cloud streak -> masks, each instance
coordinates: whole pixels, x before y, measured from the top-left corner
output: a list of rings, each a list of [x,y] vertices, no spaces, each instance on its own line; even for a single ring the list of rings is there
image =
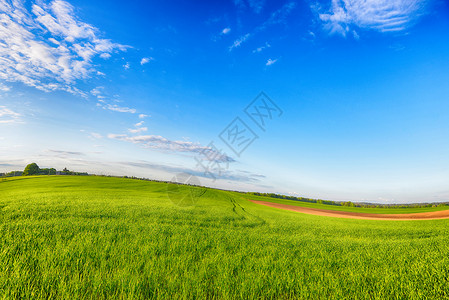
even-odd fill
[[[236,48],[240,47],[242,43],[243,43],[252,35],[249,33],[246,34],[240,37],[236,40],[234,42],[229,48],[229,51],[231,51]]]
[[[270,66],[277,62],[278,59],[271,59],[271,58],[267,60],[266,65],[266,66]]]
[[[114,105],[110,104],[102,105],[98,103],[96,104],[104,108],[105,109],[117,112],[125,113],[129,113],[134,114],[138,111],[137,110],[133,108],[123,107],[119,106],[115,104]]]
[[[152,57],[144,57],[143,59],[142,57],[140,64],[143,65],[149,63],[149,62],[154,60],[154,58]]]
[[[143,161],[138,161],[134,162],[121,162],[122,165],[127,166],[132,166],[142,168],[146,168],[158,170],[167,172],[175,174],[178,173],[187,173],[199,177],[210,179],[210,177],[205,174],[204,171],[201,171],[194,169],[184,167],[164,165]],[[239,182],[256,183],[266,178],[264,175],[252,173],[245,171],[237,171],[233,172],[231,171],[227,171],[224,173],[216,174],[220,180],[226,180]]]
[[[225,35],[230,33],[231,32],[231,28],[227,27],[225,28],[221,31],[221,34]]]
[[[48,149],[47,152],[53,154],[51,155],[56,155],[64,157],[75,156],[82,156],[86,155],[82,152],[69,151],[57,150]]]
[[[79,95],[86,96],[88,95],[74,86],[77,81],[89,78],[98,73],[92,60],[96,57],[109,58],[113,52],[124,51],[129,47],[99,37],[98,29],[89,24],[80,21],[75,14],[74,9],[68,2],[57,0],[46,3],[37,0],[25,5],[25,1],[21,0],[8,1],[0,0],[0,79],[10,82],[19,82],[46,92],[60,90]]]
[[[0,91],[6,92],[10,91],[11,87],[3,84],[1,82],[0,85]]]
[[[237,8],[242,9],[249,7],[254,13],[259,14],[262,10],[263,9],[265,4],[265,0],[246,0],[248,1],[242,0],[234,0],[234,3]]]
[[[138,128],[133,129],[129,129],[127,130],[131,133],[136,133],[145,132],[149,129],[146,127],[140,127]]]
[[[263,51],[263,50],[271,47],[272,46],[268,43],[265,43],[265,45],[257,48],[252,51],[254,53],[259,53]]]
[[[426,0],[332,0],[330,9],[325,13],[320,13],[318,8],[319,18],[323,23],[325,28],[332,34],[340,34],[344,36],[351,31],[351,27],[355,26],[361,28],[375,30],[381,32],[397,32],[406,30],[416,19],[424,13],[424,9],[428,1]]]
[[[269,18],[260,25],[255,28],[252,33],[248,33],[242,36],[235,40],[233,44],[229,47],[229,51],[239,47],[251,37],[256,34],[266,29],[271,26],[285,23],[286,19],[291,13],[296,6],[296,2],[288,2],[281,7],[277,10],[271,13]]]
[[[4,106],[0,106],[0,124],[8,124],[21,123],[20,117],[21,115],[9,109]]]
[[[147,135],[131,136],[124,134],[109,134],[107,138],[113,139],[139,144],[146,148],[149,148],[163,151],[176,152],[190,153],[195,154],[203,154],[201,158],[206,158],[206,160],[212,160],[218,162],[234,162],[234,159],[213,149],[213,148],[207,146],[203,146],[198,143],[196,143],[185,141],[172,141],[161,136],[155,135]]]

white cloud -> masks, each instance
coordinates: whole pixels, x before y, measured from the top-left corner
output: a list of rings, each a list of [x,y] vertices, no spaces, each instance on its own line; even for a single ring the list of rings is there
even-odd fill
[[[0,106],[0,124],[7,124],[20,123],[20,114],[13,111],[9,109],[4,106]]]
[[[270,17],[260,26],[259,30],[262,30],[272,25],[280,24],[284,24],[286,21],[286,19],[297,5],[295,2],[292,1],[285,4],[279,9],[271,13]]]
[[[278,59],[268,59],[266,63],[266,66],[268,66],[272,65],[277,62]]]
[[[253,53],[260,53],[262,51],[267,48],[269,48],[272,46],[268,43],[267,43],[263,46],[259,47],[254,50],[253,49]]]
[[[248,33],[235,40],[233,44],[229,47],[229,51],[231,51],[235,48],[240,47],[242,43],[246,41],[250,36],[250,33]]]
[[[253,11],[258,14],[259,13],[261,12],[265,3],[265,0],[248,0],[249,4]]]
[[[57,150],[47,149],[45,152],[49,153],[58,157],[64,158],[72,156],[85,156],[85,153],[81,152],[73,151]]]
[[[254,13],[259,14],[262,10],[264,6],[265,2],[265,0],[247,0],[247,2],[247,3],[245,1],[243,0],[234,0],[234,3],[239,9],[243,9],[247,7],[247,4],[248,2],[248,5]]]
[[[103,90],[104,90],[104,87],[100,86],[98,87],[97,87],[91,90],[90,93],[95,96],[99,98],[100,98],[104,97],[101,95]]]
[[[137,112],[136,109],[125,107],[121,107],[117,105],[105,104],[107,105],[103,105],[105,106],[99,105],[101,106],[105,109],[107,109],[113,111],[127,113],[131,113],[133,114]]]
[[[124,65],[123,66],[125,70],[131,69],[130,68],[130,63],[128,62]]]
[[[206,159],[209,158],[214,161],[221,162],[232,162],[235,160],[225,154],[219,152],[210,147],[200,145],[199,143],[195,143],[186,141],[172,141],[160,136],[155,135],[151,135],[129,136],[125,134],[108,134],[108,138],[113,139],[130,142],[136,144],[141,144],[143,147],[165,151],[180,152],[187,152],[197,154],[203,154],[207,153],[207,155],[203,155]]]
[[[145,122],[143,121],[141,121],[139,122],[134,125],[137,128],[132,129],[128,129],[129,132],[131,133],[135,133],[144,132],[148,130],[148,128],[146,127],[142,127],[142,126]]]
[[[141,127],[133,129],[129,129],[127,130],[131,133],[135,133],[144,132],[148,130],[148,128],[146,127]]]
[[[139,114],[138,118],[139,117],[141,119],[148,117],[150,117],[148,115],[144,114]]]
[[[97,73],[91,60],[97,56],[105,57],[116,51],[124,51],[128,47],[99,37],[98,30],[91,25],[80,21],[75,14],[73,7],[67,2],[60,0],[51,1],[47,3],[37,0],[25,4],[25,0],[16,0],[12,1],[0,0],[0,79],[11,82],[20,82],[44,91],[62,90],[71,93],[86,96],[86,94],[75,87],[76,81],[86,79]]]
[[[229,27],[227,27],[223,29],[219,32],[220,33],[216,35],[211,38],[213,42],[214,41],[215,42],[222,38],[223,36],[227,35],[231,32],[231,28]]]
[[[0,82],[0,91],[6,92],[10,91],[11,87],[9,86],[7,86]]]
[[[89,138],[94,139],[101,139],[104,137],[100,134],[95,132],[91,132],[89,136]]]
[[[231,32],[231,28],[227,27],[228,28],[224,28],[221,33],[224,35],[229,34]]]
[[[289,2],[284,4],[281,8],[271,13],[269,18],[260,25],[256,27],[252,33],[248,33],[240,37],[229,47],[229,52],[236,48],[241,46],[242,43],[246,42],[249,38],[255,34],[265,30],[269,27],[278,24],[283,24],[286,22],[286,18],[289,16],[292,11],[296,6],[296,2]]]
[[[336,33],[344,36],[351,31],[351,27],[354,26],[361,28],[376,30],[382,32],[394,32],[406,30],[416,19],[424,13],[424,8],[428,1],[426,0],[332,0],[331,7],[327,13],[319,13],[319,19],[323,22],[326,29],[332,34]],[[356,32],[352,33],[357,40],[358,35]]]
[[[149,62],[154,60],[154,58],[152,57],[146,57],[142,58],[142,59],[140,63],[142,65],[149,63]]]

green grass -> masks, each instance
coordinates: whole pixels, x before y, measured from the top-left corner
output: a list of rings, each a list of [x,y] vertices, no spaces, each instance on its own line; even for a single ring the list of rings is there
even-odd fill
[[[331,218],[303,214],[266,207],[246,201],[243,194],[200,188],[179,187],[200,197],[195,207],[177,207],[167,198],[167,184],[117,178],[56,176],[52,177],[18,178],[0,182],[0,299],[185,299],[189,298],[210,299],[289,299],[449,299],[449,220],[415,221],[380,221]],[[181,197],[183,193],[172,193],[171,197]]]
[[[305,202],[293,200],[280,199],[276,198],[256,196],[252,195],[245,195],[244,197],[245,199],[258,200],[275,203],[279,203],[284,204],[302,207],[322,209],[338,211],[343,211],[363,213],[386,214],[404,214],[413,213],[432,212],[437,211],[448,210],[449,206],[424,207],[420,208],[416,208],[412,207],[408,208],[373,208],[353,207],[330,205],[322,204]]]

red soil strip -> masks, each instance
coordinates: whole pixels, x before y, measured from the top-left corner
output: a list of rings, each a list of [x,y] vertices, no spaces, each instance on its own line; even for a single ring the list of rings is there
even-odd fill
[[[449,210],[430,212],[417,213],[403,214],[384,214],[362,213],[342,211],[337,211],[321,209],[309,208],[290,205],[263,201],[248,200],[254,203],[276,208],[292,211],[308,214],[323,216],[342,218],[358,219],[379,220],[424,220],[445,219],[449,218]]]

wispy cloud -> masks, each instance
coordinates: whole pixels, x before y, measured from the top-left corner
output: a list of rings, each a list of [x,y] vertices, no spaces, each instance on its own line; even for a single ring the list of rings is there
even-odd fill
[[[221,34],[225,35],[230,33],[231,32],[231,28],[227,27],[225,28],[221,31]]]
[[[382,32],[396,32],[405,30],[420,16],[424,13],[425,7],[428,1],[426,0],[332,0],[330,9],[326,13],[322,13],[321,9],[316,7],[311,7],[318,12],[319,18],[324,24],[324,27],[332,34],[340,34],[345,37],[348,32],[353,32],[354,38],[358,38],[358,33],[350,29],[354,26],[361,28],[376,30]]]
[[[128,129],[129,132],[132,133],[136,133],[145,132],[149,129],[147,127],[143,127],[144,121],[141,121],[139,122],[134,125],[135,128]]]
[[[234,42],[229,48],[229,51],[231,51],[236,48],[241,46],[241,44],[247,40],[250,36],[250,33],[248,33],[240,37],[236,40]]]
[[[137,110],[133,108],[123,107],[119,106],[115,104],[114,105],[110,104],[103,105],[99,104],[105,109],[106,109],[117,112],[127,113],[131,113],[133,114],[137,112]],[[98,103],[97,105],[99,105]]]
[[[271,13],[269,18],[261,24],[254,29],[252,33],[248,33],[242,36],[235,40],[233,44],[229,48],[229,52],[238,47],[239,47],[251,37],[256,34],[266,29],[271,26],[278,24],[282,24],[286,22],[286,18],[289,16],[292,11],[296,6],[296,2],[288,2],[278,9]]]
[[[270,26],[278,24],[284,24],[286,21],[286,19],[291,13],[296,6],[296,3],[292,1],[285,4],[279,9],[271,13],[269,18],[260,26],[259,30],[262,30]]]
[[[264,6],[265,2],[265,0],[248,0],[250,6],[253,11],[258,14],[261,12]]]
[[[129,129],[127,130],[131,133],[136,133],[145,132],[149,129],[146,127],[137,127],[139,128]]]
[[[149,63],[149,62],[154,60],[154,58],[152,57],[146,57],[142,58],[142,59],[140,63],[142,65]]]
[[[145,161],[135,161],[133,162],[120,162],[124,166],[131,166],[148,169],[152,169],[159,170],[175,174],[184,173],[191,174],[195,176],[210,179],[210,175],[207,175],[203,170],[199,170],[178,166],[163,165]],[[221,180],[226,180],[240,182],[247,182],[254,183],[259,182],[267,176],[259,174],[239,170],[235,171],[226,170],[225,172],[215,172],[214,170],[210,170],[215,176]]]
[[[10,109],[9,109],[4,106],[0,106],[0,124],[6,124],[21,123],[20,117],[22,116],[20,114],[15,112]]]
[[[47,149],[46,152],[60,156],[66,157],[71,156],[83,156],[86,155],[82,152],[69,151],[57,150]]]
[[[128,62],[124,65],[123,66],[123,67],[125,70],[129,70],[130,68],[130,63]]]
[[[240,9],[244,9],[248,7],[255,13],[258,14],[261,12],[264,7],[266,1],[264,0],[234,0],[234,3],[236,7]]]
[[[109,134],[107,138],[114,139],[129,142],[136,144],[140,144],[144,147],[163,151],[178,152],[190,153],[197,154],[202,154],[207,153],[207,155],[202,155],[202,157],[210,158],[218,162],[232,162],[235,160],[228,156],[217,151],[210,147],[200,145],[199,143],[195,143],[186,141],[172,141],[161,136],[155,135],[149,135],[131,136],[124,134]]]
[[[0,91],[6,92],[10,91],[11,87],[3,84],[4,83],[0,83]]]
[[[253,53],[259,53],[263,51],[263,50],[271,47],[272,46],[268,43],[265,43],[265,45],[257,48],[253,50]]]
[[[103,98],[104,96],[102,94],[104,90],[104,87],[100,86],[95,88],[90,91],[91,94],[98,98]]]
[[[11,82],[20,82],[44,91],[62,90],[75,94],[86,96],[86,94],[75,86],[77,81],[87,79],[98,73],[92,60],[97,56],[105,58],[117,51],[124,51],[128,47],[99,37],[99,30],[91,25],[80,21],[76,15],[72,6],[67,2],[60,0],[51,1],[47,3],[37,0],[30,3],[20,0],[9,1],[5,0],[0,0],[0,79]]]
[[[215,42],[219,40],[225,36],[230,34],[231,33],[231,29],[230,27],[226,27],[222,29],[218,34],[213,36],[211,39],[211,40]]]
[[[139,114],[139,116],[137,116],[141,119],[145,119],[143,118],[150,117],[148,115],[144,114]]]
[[[105,88],[102,86],[98,86],[90,91],[90,94],[96,97],[98,101],[95,106],[102,108],[106,110],[115,111],[113,112],[129,113],[133,114],[137,113],[137,109],[131,108],[124,106],[120,106],[116,104],[111,104],[111,102],[114,103],[118,103],[122,101],[118,100],[119,96],[118,95],[114,95],[113,97],[108,96],[105,92]]]
[[[89,137],[90,137],[94,139],[100,139],[104,137],[100,134],[95,132],[91,132]]]
[[[278,61],[278,59],[271,59],[271,58],[267,60],[266,65],[267,66],[268,66],[272,65]]]

